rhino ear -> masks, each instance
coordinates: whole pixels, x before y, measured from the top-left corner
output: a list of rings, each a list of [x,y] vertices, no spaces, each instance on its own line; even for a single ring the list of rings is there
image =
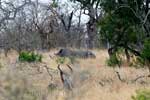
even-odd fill
[[[62,53],[63,51],[63,49],[60,49],[59,53]]]
[[[56,53],[53,54],[58,55],[62,53],[63,51],[63,49],[61,49]]]

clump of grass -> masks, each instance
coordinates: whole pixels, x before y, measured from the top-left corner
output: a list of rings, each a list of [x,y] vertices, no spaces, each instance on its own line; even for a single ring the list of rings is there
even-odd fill
[[[56,84],[52,84],[52,83],[48,85],[48,91],[51,92],[57,89],[57,85]]]
[[[75,57],[59,57],[56,59],[56,63],[59,64],[74,64],[76,61]]]
[[[0,69],[4,67],[3,66],[0,62]]]
[[[69,57],[69,61],[72,65],[73,64],[78,61],[77,60],[75,57]]]
[[[30,52],[24,51],[20,53],[19,56],[19,61],[33,62],[38,61],[36,62],[41,62],[42,60],[42,55],[38,54],[33,53],[35,52]]]
[[[132,96],[132,100],[150,100],[150,90],[138,90],[137,92],[136,90],[136,95],[134,96]]]
[[[144,41],[144,47],[142,51],[142,58],[146,61],[150,63],[150,38]]]
[[[144,64],[148,66],[149,71],[150,73],[150,38],[146,40],[145,39],[144,45],[144,49],[142,51],[142,57],[145,63]]]
[[[148,67],[150,72],[150,66],[149,68],[150,64],[150,51],[149,53],[150,49],[150,39],[146,39],[144,42],[144,47],[142,51],[141,52],[141,56],[140,57],[136,57],[137,59],[135,63],[136,67],[139,65],[139,67],[149,66]]]
[[[66,62],[66,58],[64,57],[59,57],[56,59],[56,63],[59,64],[64,64]]]
[[[21,75],[17,76],[13,74],[9,75],[10,74],[6,74],[6,77],[5,75],[3,82],[2,80],[3,85],[1,87],[1,91],[2,89],[1,93],[0,100],[40,100],[40,96],[34,95],[37,93],[39,93],[39,91],[33,92],[36,90],[34,86],[31,84],[29,84],[28,80],[24,77]]]
[[[109,59],[106,60],[107,65],[113,67],[117,66],[116,65],[120,66],[122,62],[120,58],[119,60],[116,55],[117,54],[112,54],[114,55],[111,55]]]

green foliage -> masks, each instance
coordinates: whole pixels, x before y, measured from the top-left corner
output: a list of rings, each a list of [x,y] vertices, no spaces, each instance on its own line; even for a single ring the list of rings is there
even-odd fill
[[[146,61],[150,63],[150,38],[148,39],[146,39],[144,43],[144,49],[142,51],[142,58]]]
[[[137,91],[136,92],[136,96],[132,96],[132,100],[150,100],[150,90],[139,90]]]
[[[119,48],[121,48],[125,49],[129,51],[133,54],[140,56],[141,51],[136,48],[140,45],[138,45],[136,44],[142,43],[145,38],[145,32],[142,27],[142,25],[143,25],[141,20],[140,17],[145,11],[142,9],[141,8],[144,1],[142,0],[137,0],[137,2],[135,2],[132,0],[110,0],[101,0],[101,6],[104,11],[104,17],[99,21],[98,26],[100,27],[100,31],[99,33],[101,37],[103,42],[108,43],[108,41],[110,45],[114,50],[118,51]],[[150,51],[147,42],[147,45],[144,46],[145,50],[144,48],[141,55],[145,58],[143,59],[149,59],[149,54],[150,52],[147,51]],[[116,63],[117,63],[117,59],[114,58],[116,57],[112,57],[111,60],[108,60],[109,64],[113,62],[112,59]],[[118,54],[118,52],[114,52],[117,54]],[[142,63],[142,60],[141,61]]]
[[[19,61],[23,61],[32,62],[36,62],[34,61],[41,62],[42,60],[42,55],[38,54],[36,54],[33,52],[24,52],[26,51],[22,52],[19,54]]]
[[[108,66],[112,66],[113,67],[117,65],[119,65],[120,66],[122,62],[121,60],[117,58],[116,54],[111,55],[110,57],[106,62]]]
[[[101,6],[106,12],[110,12],[116,8],[117,4],[115,1],[116,0],[100,0],[102,1],[100,5],[101,5]]]
[[[59,64],[64,64],[66,62],[66,58],[64,57],[59,57],[56,59],[56,63]]]
[[[137,29],[141,29],[139,27],[135,26],[132,24],[130,23],[135,21],[130,21],[129,18],[118,17],[120,16],[116,14],[108,14],[99,22],[100,30],[100,34],[104,40],[109,42],[112,45],[124,46],[134,44],[138,41],[138,38],[137,38],[139,35],[142,36],[142,32],[139,30]]]
[[[52,8],[57,8],[58,7],[58,3],[57,2],[53,2],[50,6],[54,7]]]
[[[51,7],[56,8],[58,7],[58,0],[52,0],[52,3],[50,5]]]
[[[143,59],[140,57],[135,57],[137,58],[132,58],[132,59],[132,61],[129,63],[130,68],[131,67],[140,68],[144,68],[145,67],[145,63],[144,59]],[[133,59],[137,59],[135,60],[134,61]]]

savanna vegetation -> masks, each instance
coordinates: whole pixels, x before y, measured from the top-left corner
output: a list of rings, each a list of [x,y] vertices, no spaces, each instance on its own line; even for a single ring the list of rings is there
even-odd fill
[[[150,100],[150,0],[0,0],[0,100]]]

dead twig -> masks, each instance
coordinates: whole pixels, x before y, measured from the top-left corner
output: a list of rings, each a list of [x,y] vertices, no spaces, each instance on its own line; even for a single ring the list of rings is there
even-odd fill
[[[150,77],[150,75],[141,75],[143,76],[139,76],[133,80],[132,79],[132,83],[134,83],[140,79],[148,77]]]
[[[99,84],[103,87],[105,85],[104,82],[99,81]]]
[[[73,71],[73,69],[72,68],[68,63],[67,66],[70,70],[72,73]]]
[[[125,80],[121,78],[121,76],[119,72],[117,71],[115,71],[119,80],[122,82],[125,82]]]

